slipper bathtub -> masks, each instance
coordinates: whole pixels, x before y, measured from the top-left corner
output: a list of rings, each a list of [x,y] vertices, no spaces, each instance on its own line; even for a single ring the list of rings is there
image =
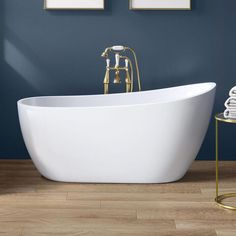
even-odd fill
[[[104,95],[74,96],[54,96],[26,98],[18,101],[18,110],[21,129],[27,149],[38,171],[45,177],[54,181],[98,183],[160,183],[176,181],[183,177],[196,157],[206,134],[213,107],[216,87],[216,83],[202,83],[197,84],[140,92]]]

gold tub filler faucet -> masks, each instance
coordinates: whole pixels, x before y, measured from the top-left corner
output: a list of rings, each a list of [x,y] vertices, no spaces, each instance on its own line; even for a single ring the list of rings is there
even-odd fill
[[[104,86],[104,94],[108,94],[109,93],[110,73],[112,71],[114,72],[114,76],[115,76],[113,83],[116,84],[121,84],[120,71],[125,71],[125,76],[126,92],[133,92],[134,84],[134,69],[131,59],[127,56],[127,52],[131,53],[133,57],[136,69],[136,73],[138,85],[138,90],[141,91],[141,87],[140,76],[137,58],[136,54],[134,50],[128,47],[122,46],[113,46],[105,49],[101,56],[105,58],[106,60],[106,70],[105,77],[103,82]],[[115,55],[115,65],[111,67],[110,59],[109,57],[111,53]],[[121,60],[123,60],[124,65],[123,66],[119,65],[121,64]]]

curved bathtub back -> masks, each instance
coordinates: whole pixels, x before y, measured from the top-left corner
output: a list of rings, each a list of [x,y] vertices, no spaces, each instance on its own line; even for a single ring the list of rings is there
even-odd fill
[[[201,95],[210,91],[216,87],[215,83],[201,83],[199,84],[189,85],[169,88],[154,90],[139,92],[118,94],[100,95],[76,96],[57,96],[39,97],[35,97],[23,99],[19,101],[20,104],[25,105],[39,107],[97,107],[112,106],[133,105],[153,103],[166,103],[180,100]]]

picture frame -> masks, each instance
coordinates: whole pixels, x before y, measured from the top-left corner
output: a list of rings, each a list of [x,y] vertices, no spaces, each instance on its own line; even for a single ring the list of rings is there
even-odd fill
[[[105,0],[44,0],[44,9],[47,10],[104,10],[105,6]]]
[[[191,10],[191,0],[129,0],[129,6],[130,10]]]

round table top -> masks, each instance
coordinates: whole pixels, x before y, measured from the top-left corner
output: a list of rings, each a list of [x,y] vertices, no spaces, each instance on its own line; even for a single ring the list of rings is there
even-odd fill
[[[223,113],[218,113],[220,114],[216,114],[215,117],[216,120],[229,123],[236,123],[236,119],[231,119],[225,118]]]

